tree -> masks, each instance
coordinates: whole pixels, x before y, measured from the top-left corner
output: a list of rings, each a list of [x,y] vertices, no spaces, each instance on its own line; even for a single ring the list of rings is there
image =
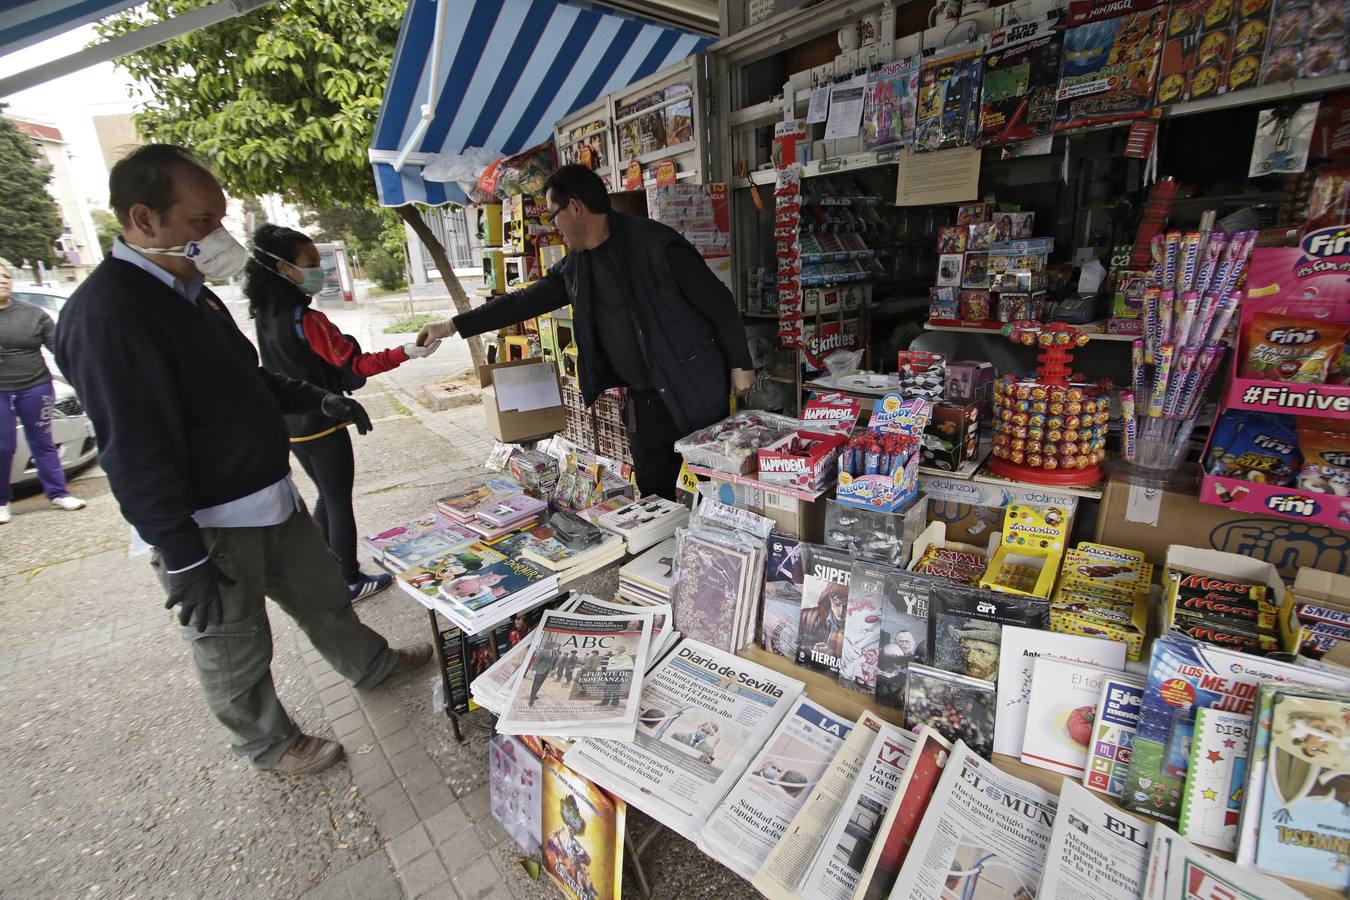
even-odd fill
[[[146,87],[153,100],[136,119],[138,130],[150,139],[190,147],[213,167],[226,189],[237,197],[279,193],[285,200],[314,209],[376,207],[374,181],[367,155],[406,4],[405,0],[293,0],[268,6],[121,58],[117,62]],[[102,38],[114,37],[203,5],[204,0],[152,0],[96,26]],[[422,235],[438,264],[446,257],[415,206],[399,207],[398,214]],[[447,264],[439,268],[457,312],[469,310],[469,298]],[[475,369],[486,361],[480,339],[468,340]]]
[[[122,234],[122,226],[110,211],[99,208],[95,208],[90,211],[92,219],[97,231],[97,235],[100,245],[101,253],[105,256],[110,253],[115,239]]]
[[[50,179],[51,166],[44,161],[28,136],[22,133],[10,119],[0,116],[0,196],[5,198],[0,205],[0,255],[15,264],[40,261],[50,267],[55,261],[55,243],[64,228],[58,205],[45,188]]]

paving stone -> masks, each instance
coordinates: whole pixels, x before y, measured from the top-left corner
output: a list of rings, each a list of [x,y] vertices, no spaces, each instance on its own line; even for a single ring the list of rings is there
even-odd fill
[[[338,684],[325,688],[319,692],[319,697],[321,701],[326,707],[331,706],[344,699],[352,699],[352,692],[349,685],[343,680]],[[353,699],[353,709],[355,709],[355,702]]]
[[[494,817],[489,819],[476,821],[475,826],[485,845],[491,850],[510,838]]]
[[[445,779],[436,764],[428,759],[426,763],[404,776],[400,779],[410,796],[416,797],[419,792],[436,785],[446,787]]]
[[[375,853],[360,862],[346,872],[344,878],[345,884],[352,900],[400,900],[403,892],[383,853]]]
[[[387,758],[374,743],[372,734],[366,742],[360,741],[360,733],[354,733],[342,739],[347,752],[350,768],[354,774],[369,768],[382,766],[387,767],[388,763]],[[371,747],[367,752],[360,752],[362,747]]]
[[[464,867],[488,853],[488,849],[484,844],[482,839],[474,828],[466,828],[451,841],[438,845],[438,851],[448,866],[455,868]]]
[[[419,824],[414,826],[388,842],[386,849],[396,868],[402,870],[418,858],[434,848],[423,826]]]
[[[466,831],[471,830],[471,825],[460,806],[456,803],[426,819],[423,824],[434,844],[438,847],[461,836]]]
[[[501,874],[488,856],[482,856],[465,866],[457,869],[453,872],[452,880],[456,888],[464,900],[478,900],[495,895],[500,890],[503,878]]]
[[[382,739],[389,736],[406,727],[406,719],[400,711],[371,722],[371,728],[377,738]]]
[[[477,822],[490,818],[490,794],[488,785],[482,785],[461,798],[460,801],[471,821]]]
[[[340,738],[345,738],[350,735],[365,727],[365,718],[358,712],[354,712],[332,721],[332,727],[335,734]]]
[[[453,794],[445,784],[439,784],[430,787],[413,794],[411,798],[413,806],[423,819],[428,818],[446,808],[455,802]]]
[[[393,770],[386,764],[375,766],[365,767],[358,770],[353,769],[353,779],[364,797],[374,793],[394,781],[395,777]]]
[[[420,747],[420,742],[412,728],[404,728],[380,740],[382,749],[391,756],[398,754],[412,747]]]
[[[411,803],[404,803],[380,815],[373,815],[374,823],[381,834],[400,834],[419,823],[420,817]]]
[[[305,900],[350,900],[345,876],[345,872],[332,875],[300,896]]]
[[[419,897],[440,886],[448,885],[450,881],[449,874],[438,855],[434,853],[427,853],[406,867],[401,867],[396,870],[406,893],[413,897]]]
[[[374,734],[369,727],[364,727],[349,734],[344,739],[353,753],[364,747],[372,748],[367,754],[359,754],[364,756],[372,752],[378,752],[378,745]],[[383,762],[383,753],[381,756]]]
[[[399,752],[393,752],[381,739],[381,747],[390,757],[390,765],[399,776],[404,776],[427,764],[429,758],[420,743],[407,748]]]
[[[395,781],[388,784],[372,792],[364,798],[366,805],[372,816],[378,817],[408,802],[408,797],[402,786]],[[385,834],[396,834],[402,832],[391,832],[385,829],[380,830]]]
[[[345,679],[337,672],[333,670],[324,663],[325,670],[313,676],[313,680],[316,688],[320,691],[321,695],[323,691],[334,687],[338,685],[346,685]]]
[[[329,719],[333,720],[358,711],[358,706],[356,700],[350,694],[346,694],[336,701],[326,705],[325,712]]]
[[[402,713],[402,708],[398,701],[389,692],[387,688],[381,686],[371,690],[358,694],[360,704],[367,712],[372,721],[394,713]]]

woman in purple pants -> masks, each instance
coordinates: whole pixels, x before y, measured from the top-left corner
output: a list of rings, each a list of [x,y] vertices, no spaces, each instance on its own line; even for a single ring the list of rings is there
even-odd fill
[[[16,421],[21,421],[30,452],[37,466],[40,483],[53,506],[63,510],[76,510],[85,507],[85,502],[69,494],[57,449],[52,439],[50,425],[55,399],[52,377],[39,351],[42,346],[53,349],[55,324],[45,311],[33,305],[12,299],[12,276],[8,265],[0,261],[0,525],[8,523],[11,517],[9,506],[11,496],[9,480],[16,446]]]

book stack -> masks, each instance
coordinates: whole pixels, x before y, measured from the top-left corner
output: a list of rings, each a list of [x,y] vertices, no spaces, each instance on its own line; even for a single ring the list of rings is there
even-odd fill
[[[663,541],[627,563],[620,569],[618,593],[621,598],[633,603],[643,605],[670,604],[675,582],[674,569],[674,560],[676,545],[675,538],[671,537]]]
[[[491,510],[509,497],[524,493],[523,485],[513,479],[503,476],[493,476],[486,479],[481,483],[438,499],[435,504],[436,512],[457,523],[464,524],[474,519],[478,513]]]
[[[552,598],[559,590],[558,575],[540,569],[527,560],[502,552],[499,548],[481,542],[471,544],[445,554],[427,559],[399,574],[399,586],[425,606],[438,612],[468,634],[477,634]]]
[[[767,552],[764,544],[738,540],[732,533],[712,528],[700,527],[678,529],[675,558],[676,582],[671,598],[676,626],[683,634],[729,653],[734,653],[754,640],[757,635],[757,614],[763,586]]]
[[[463,524],[486,540],[494,540],[519,529],[528,527],[539,520],[540,516],[547,511],[547,504],[543,501],[522,493],[507,496],[491,507],[477,511],[474,516]]]
[[[684,505],[653,495],[649,495],[618,509],[600,516],[595,521],[601,527],[624,538],[630,551],[637,554],[672,536],[676,528],[688,521],[689,511]]]
[[[372,555],[377,563],[394,572],[401,572],[423,560],[469,544],[478,539],[478,534],[443,515],[435,513],[363,538],[362,544]]]
[[[548,524],[534,526],[523,533],[532,539],[524,545],[521,556],[544,570],[557,572],[561,586],[567,586],[583,576],[590,574],[621,558],[625,551],[624,541],[616,535],[606,535],[597,543],[579,546],[565,541],[559,533]]]

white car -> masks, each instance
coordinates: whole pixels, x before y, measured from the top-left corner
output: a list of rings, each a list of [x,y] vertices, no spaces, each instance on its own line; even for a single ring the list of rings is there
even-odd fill
[[[54,321],[59,321],[60,311],[68,299],[68,294],[64,288],[53,285],[38,285],[30,283],[14,286],[11,296],[14,299],[32,304],[46,311]]]
[[[56,400],[51,426],[53,439],[58,449],[63,470],[68,473],[91,463],[97,456],[97,449],[92,425],[77,397],[73,388],[56,378],[53,382]],[[16,423],[17,444],[10,471],[11,487],[38,485],[37,469],[32,459],[21,423]]]

